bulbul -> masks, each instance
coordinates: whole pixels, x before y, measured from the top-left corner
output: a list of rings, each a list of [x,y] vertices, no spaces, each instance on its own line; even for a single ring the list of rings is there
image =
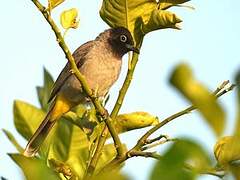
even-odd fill
[[[97,36],[95,40],[87,42],[79,47],[73,54],[76,64],[80,72],[84,75],[89,86],[94,92],[97,92],[98,97],[103,97],[106,95],[110,88],[118,78],[120,73],[122,62],[122,56],[131,50],[139,54],[138,48],[134,47],[134,42],[130,32],[125,28],[120,27],[116,28],[113,28],[106,30]],[[49,100],[51,103],[50,107],[46,116],[36,131],[30,139],[23,154],[29,157],[34,156],[38,151],[41,145],[46,138],[49,132],[59,118],[74,107],[82,103],[86,103],[87,99],[86,95],[83,91],[79,80],[71,72],[71,68],[68,62],[61,72],[53,86],[53,88]]]

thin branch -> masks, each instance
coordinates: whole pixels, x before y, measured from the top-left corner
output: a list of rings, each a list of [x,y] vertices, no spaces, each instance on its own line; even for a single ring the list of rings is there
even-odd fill
[[[126,153],[124,157],[117,159],[115,159],[111,162],[105,167],[104,166],[103,171],[112,169],[116,167],[123,162],[129,158],[129,154],[130,154],[133,152],[140,151],[142,147],[146,144],[146,142],[150,135],[151,135],[165,125],[170,122],[178,118],[189,113],[194,110],[196,110],[196,108],[195,106],[191,106],[187,108],[170,116],[152,128],[148,131],[140,138],[135,146]],[[213,92],[215,93],[212,93],[216,95],[216,98],[218,98],[230,91],[236,86],[231,84],[227,88],[228,83],[227,82],[224,86],[219,86],[218,89]],[[221,87],[221,89],[219,89],[219,87]]]
[[[58,44],[59,44],[63,51],[71,66],[72,70],[72,72],[80,82],[85,93],[89,96],[95,107],[97,112],[99,113],[101,117],[105,122],[109,130],[114,141],[115,146],[118,154],[121,157],[124,152],[123,147],[116,131],[111,122],[111,118],[108,114],[106,109],[103,107],[101,103],[89,87],[85,78],[80,72],[78,69],[74,59],[68,47],[67,46],[61,33],[57,26],[49,14],[49,13],[45,7],[37,0],[32,0],[32,1],[36,6],[38,9],[42,14],[52,28],[56,36]]]

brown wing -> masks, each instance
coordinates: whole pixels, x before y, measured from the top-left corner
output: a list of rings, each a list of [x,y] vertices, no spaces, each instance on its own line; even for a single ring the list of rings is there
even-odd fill
[[[63,69],[55,82],[52,89],[48,102],[51,102],[59,91],[61,87],[64,83],[72,74],[70,71],[71,69],[69,62],[68,62]],[[94,41],[90,41],[80,46],[79,48],[74,51],[73,56],[75,60],[77,66],[80,67],[84,64],[86,58],[85,57],[89,51],[93,46],[94,45]]]

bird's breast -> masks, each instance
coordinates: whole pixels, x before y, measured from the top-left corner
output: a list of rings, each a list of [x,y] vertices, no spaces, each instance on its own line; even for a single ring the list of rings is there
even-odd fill
[[[118,78],[121,70],[121,66],[122,62],[120,57],[119,57],[114,56],[114,54],[110,53],[104,49],[100,51],[96,50],[96,51],[92,50],[92,52],[88,54],[87,59],[80,69],[81,72],[85,77],[91,89],[95,91],[99,96],[103,96],[108,92],[110,88]]]

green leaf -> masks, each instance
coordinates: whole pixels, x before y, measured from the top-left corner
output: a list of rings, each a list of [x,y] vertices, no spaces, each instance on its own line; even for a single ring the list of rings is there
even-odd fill
[[[153,0],[112,0],[104,0],[100,12],[100,16],[109,26],[114,27],[120,27],[120,26],[128,28],[132,34],[134,38],[136,45],[140,46],[143,36],[147,33],[157,29],[168,28],[176,28],[176,24],[180,22],[180,19],[176,17],[177,16],[171,13],[163,11],[170,7],[189,1],[190,0],[166,1],[168,0],[158,2]]]
[[[181,64],[176,67],[171,76],[170,80],[171,84],[179,90],[182,94],[185,97],[195,106],[196,106],[206,120],[207,123],[211,126],[214,131],[218,136],[223,132],[225,124],[225,114],[222,108],[216,100],[215,96],[209,92],[209,90],[203,85],[195,79],[191,70],[187,64]]]
[[[221,138],[217,141],[217,142],[214,147],[214,153],[217,160],[219,164],[223,165],[224,166],[231,162],[236,160],[240,160],[240,136],[226,136]]]
[[[40,180],[44,179],[53,180],[60,180],[60,179],[56,173],[54,171],[47,167],[47,165],[42,160],[35,158],[28,158],[20,154],[9,154],[9,155],[15,162],[15,163],[19,165],[23,172],[27,180]]]
[[[20,144],[16,141],[15,137],[11,134],[11,132],[5,129],[2,129],[4,133],[12,144],[13,144],[20,154],[21,153],[25,150],[19,145]]]
[[[60,161],[69,165],[73,171],[77,173],[77,174],[80,178],[83,177],[86,167],[86,163],[88,159],[89,155],[89,143],[88,139],[86,135],[80,128],[64,118],[61,118],[58,123],[56,127],[56,130],[51,143],[50,148],[49,155],[48,159],[54,159]]]
[[[42,109],[45,111],[47,111],[49,106],[48,102],[52,87],[53,87],[54,82],[52,77],[48,71],[47,71],[45,67],[44,70],[44,84],[41,88],[39,85],[36,89],[37,89],[38,99]]]
[[[179,180],[179,176],[182,179],[187,180],[191,180],[195,179],[196,175],[196,172],[192,171],[186,170],[186,163],[187,163],[191,162],[191,166],[200,171],[208,167],[210,162],[209,163],[209,158],[203,149],[197,144],[192,141],[188,140],[182,140],[174,143],[167,151],[163,156],[156,164],[151,174],[151,176],[150,180],[168,179],[171,180]]]
[[[114,120],[114,124],[118,133],[121,133],[136,129],[142,128],[158,124],[159,122],[157,117],[155,116],[153,116],[146,112],[132,112],[134,113],[122,114],[117,116],[115,122]]]
[[[106,172],[98,174],[97,176],[92,176],[94,177],[90,179],[92,180],[114,180],[112,179],[117,180],[127,180],[128,178],[124,175],[121,174],[117,171],[109,171],[111,172]]]
[[[14,103],[13,109],[14,113],[14,123],[17,130],[26,140],[30,139],[30,138],[38,127],[44,118],[45,114],[43,111],[30,104],[27,103],[19,100],[15,100]]]

